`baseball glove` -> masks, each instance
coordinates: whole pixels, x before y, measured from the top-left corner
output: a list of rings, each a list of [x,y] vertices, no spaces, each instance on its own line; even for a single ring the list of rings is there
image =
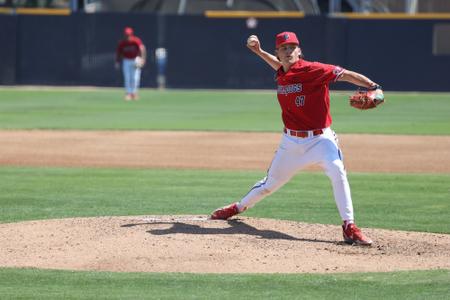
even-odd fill
[[[383,92],[380,85],[376,85],[375,87],[369,90],[357,90],[354,94],[350,96],[349,101],[350,105],[356,109],[365,110],[374,108],[383,103],[384,103],[384,97]]]

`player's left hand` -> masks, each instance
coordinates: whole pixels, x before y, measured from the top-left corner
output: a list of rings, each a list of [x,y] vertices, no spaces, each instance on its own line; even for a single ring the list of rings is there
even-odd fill
[[[380,86],[377,85],[375,89],[371,90],[357,90],[354,94],[350,96],[349,101],[350,105],[355,108],[362,110],[372,109],[382,104],[385,100],[383,92]]]

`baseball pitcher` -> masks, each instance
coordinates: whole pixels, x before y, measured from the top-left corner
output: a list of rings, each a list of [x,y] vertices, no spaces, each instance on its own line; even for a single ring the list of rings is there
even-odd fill
[[[275,56],[262,49],[258,37],[253,35],[248,38],[246,46],[276,71],[277,91],[277,96],[282,112],[282,118],[284,126],[281,142],[265,177],[254,185],[250,191],[240,201],[218,209],[213,212],[210,218],[225,220],[250,208],[265,197],[273,193],[286,183],[299,171],[310,165],[320,165],[331,181],[335,200],[339,213],[343,221],[342,229],[344,241],[349,244],[372,245],[372,240],[363,234],[354,222],[354,215],[349,183],[335,132],[331,129],[332,119],[330,112],[329,84],[338,81],[345,81],[367,89],[358,99],[362,101],[370,100],[378,106],[384,99],[383,92],[380,86],[365,76],[338,66],[309,61],[305,60],[296,34],[292,32],[282,32],[276,36],[276,47]]]

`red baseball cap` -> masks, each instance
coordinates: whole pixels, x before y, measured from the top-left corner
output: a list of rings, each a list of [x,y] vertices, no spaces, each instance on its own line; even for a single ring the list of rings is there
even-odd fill
[[[283,32],[276,35],[276,48],[278,48],[282,45],[287,44],[294,44],[299,45],[299,41],[295,33],[291,32]]]
[[[133,35],[134,32],[132,28],[130,27],[125,27],[124,32],[125,35]]]

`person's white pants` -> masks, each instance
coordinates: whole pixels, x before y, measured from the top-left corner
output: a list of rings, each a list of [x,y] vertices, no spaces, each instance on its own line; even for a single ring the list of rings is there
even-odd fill
[[[276,191],[286,183],[299,171],[310,165],[318,165],[322,167],[327,175],[330,179],[332,184],[335,201],[342,220],[354,220],[352,200],[348,181],[342,158],[342,153],[338,146],[336,134],[328,127],[321,135],[305,138],[294,137],[284,134],[278,149],[274,157],[266,177],[256,183],[250,191],[238,204],[239,211],[242,211],[253,206],[265,197]]]
[[[122,68],[124,79],[124,84],[126,91],[127,94],[136,94],[140,85],[141,69],[136,67],[135,60],[136,59],[123,59],[122,62]]]

